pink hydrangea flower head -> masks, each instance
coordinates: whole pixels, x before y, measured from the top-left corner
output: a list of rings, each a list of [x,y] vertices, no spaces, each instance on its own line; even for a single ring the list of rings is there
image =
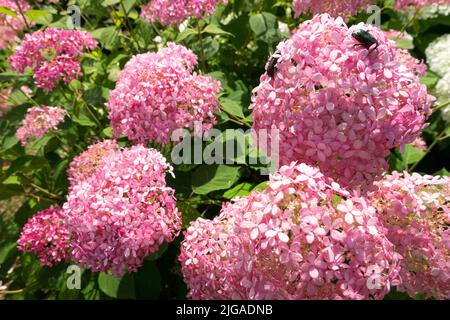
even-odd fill
[[[65,226],[61,208],[52,206],[52,207],[40,212],[32,217],[25,225],[18,241],[18,249],[25,252],[30,252],[36,255],[42,264],[48,266],[52,266],[56,264],[70,259],[69,235]]]
[[[150,23],[158,22],[163,25],[176,25],[181,23],[190,17],[194,17],[199,19],[206,15],[211,15],[220,3],[228,3],[228,0],[152,0],[147,4],[141,7],[141,17]]]
[[[398,256],[393,250],[393,246],[385,236],[385,229],[376,218],[376,210],[367,203],[365,199],[350,194],[331,179],[322,175],[318,169],[302,164],[293,163],[281,168],[278,173],[271,177],[268,189],[263,192],[254,192],[249,197],[237,199],[225,205],[220,216],[211,222],[195,221],[187,231],[180,257],[183,273],[190,290],[190,296],[196,299],[382,299],[392,285],[398,283]]]
[[[398,61],[398,50],[382,31],[372,26],[360,24],[348,28],[341,18],[334,19],[324,13],[302,23],[289,39],[278,46],[279,57],[273,78],[266,73],[262,75],[260,84],[254,91],[251,108],[253,112],[253,129],[279,130],[280,145],[279,159],[282,166],[294,161],[301,161],[319,167],[324,174],[332,177],[344,187],[369,187],[388,166],[385,159],[392,149],[413,142],[425,126],[424,121],[431,113],[430,107],[434,98],[428,94],[425,86],[421,84],[415,70],[409,70],[408,66]],[[378,42],[378,46],[366,50],[351,34],[360,29],[367,30]]]
[[[82,75],[79,58],[83,56],[83,51],[87,49],[92,50],[97,46],[97,43],[88,32],[76,30],[68,30],[52,28],[48,28],[43,31],[37,31],[31,34],[27,34],[22,44],[18,47],[13,55],[9,57],[9,61],[13,70],[22,73],[28,68],[32,68],[34,72],[34,77],[36,86],[46,90],[54,89],[60,80],[67,84],[71,81]]]
[[[115,140],[104,140],[88,147],[88,149],[73,159],[68,170],[68,178],[72,185],[74,185],[82,181],[86,180],[95,173],[95,171],[101,162],[103,158],[115,152],[119,148]]]
[[[165,176],[171,169],[163,156],[155,150],[140,145],[116,151],[108,156],[104,157],[93,175],[72,186],[66,202],[63,206],[67,225],[71,238],[71,245],[73,249],[73,260],[82,266],[96,272],[102,271],[106,272],[110,271],[117,276],[123,275],[125,271],[136,271],[142,264],[145,257],[157,251],[162,243],[172,241],[181,228],[181,217],[176,207],[176,201],[174,197],[174,190],[166,186]]]
[[[7,48],[10,44],[16,42],[18,39],[18,33],[25,29],[26,24],[20,11],[21,9],[23,14],[31,8],[29,4],[24,0],[0,0],[0,6],[8,9],[15,13],[17,17],[13,17],[13,16],[2,13],[0,13],[0,50]],[[30,24],[32,22],[26,21]]]
[[[17,130],[16,135],[17,139],[21,142],[23,146],[27,145],[31,141],[43,137],[49,130],[56,129],[58,125],[62,122],[67,114],[65,110],[59,107],[41,106],[33,107],[27,110],[27,113],[23,122],[22,126]]]
[[[388,229],[388,238],[394,245],[397,252],[403,256],[400,273],[402,280],[402,285],[398,288],[413,297],[419,293],[437,299],[450,299],[450,231],[448,227],[450,220],[450,177],[433,176],[393,172],[377,183],[379,190],[373,192],[369,197],[379,212],[379,217]]]
[[[419,76],[425,76],[427,69],[427,65],[422,61],[420,61],[412,56],[407,49],[402,48],[398,48],[396,60],[400,63],[406,66],[409,70],[411,70]],[[398,40],[413,41],[413,37],[405,32],[401,32],[396,30],[390,30],[385,33],[389,39],[395,42]]]
[[[304,13],[309,13],[316,14],[327,13],[335,17],[341,16],[342,18],[347,19],[351,16],[356,15],[358,12],[363,11],[375,1],[371,0],[349,0],[345,1],[337,0],[324,0],[320,1],[316,0],[293,0],[293,7],[296,17],[297,17]]]
[[[111,92],[108,104],[109,114],[115,136],[125,135],[131,140],[138,143],[153,142],[167,144],[170,140],[171,134],[177,129],[195,129],[195,122],[201,123],[203,130],[208,130],[217,122],[214,114],[220,107],[216,96],[221,88],[219,82],[214,80],[210,77],[192,73],[192,69],[197,63],[197,58],[192,51],[184,47],[170,42],[167,47],[162,49],[155,53],[148,53],[135,56],[128,62],[121,73],[115,89]]]
[[[450,0],[396,0],[395,3],[395,7],[398,9],[404,9],[410,7],[422,8],[423,7],[428,5],[437,4],[449,4]]]

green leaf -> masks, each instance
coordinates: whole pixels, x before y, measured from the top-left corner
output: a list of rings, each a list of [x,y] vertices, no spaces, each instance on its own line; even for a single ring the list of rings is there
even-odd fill
[[[158,299],[160,295],[161,287],[161,280],[160,273],[154,262],[149,261],[145,261],[143,266],[139,268],[138,272],[134,276],[136,290],[136,294],[138,299]]]
[[[447,168],[442,168],[442,169],[434,173],[435,177],[436,175],[441,176],[450,176],[450,172],[447,170],[445,169]]]
[[[131,274],[127,274],[121,278],[117,278],[109,274],[103,272],[99,275],[98,279],[99,289],[107,295],[113,298],[122,299],[135,299],[135,289],[133,276]]]
[[[425,152],[420,150],[416,148],[411,145],[405,145],[405,150],[402,154],[403,164],[408,165],[413,164],[421,160],[426,154]]]
[[[121,2],[121,0],[104,0],[101,4],[103,5],[101,6],[107,7],[113,5],[114,5]]]
[[[72,121],[79,124],[79,125],[87,127],[95,127],[96,125],[96,123],[90,120],[90,118],[83,114],[81,114],[78,116],[73,115],[72,117]]]
[[[204,28],[202,32],[203,32],[211,34],[220,35],[224,35],[233,36],[232,34],[228,32],[221,29],[218,25],[214,24],[209,24]]]
[[[181,201],[177,201],[177,207],[181,213],[182,215],[182,226],[183,228],[187,228],[190,224],[191,222],[195,220],[201,216],[197,209],[193,206],[190,203]]]
[[[8,257],[12,251],[16,248],[17,244],[16,242],[9,242],[11,243],[3,244],[1,245],[0,250],[0,265],[2,265]]]
[[[198,34],[197,30],[191,28],[187,28],[177,35],[176,42],[181,42],[187,38],[188,37],[193,35],[197,35]]]
[[[118,29],[114,26],[110,26],[110,27],[101,28],[97,29],[90,34],[96,39],[99,40],[102,46],[107,49],[112,49],[112,47],[119,33]]]
[[[0,73],[0,81],[7,81],[20,78],[27,77],[28,77],[28,75],[15,73],[11,72],[2,72],[4,73]]]
[[[5,152],[7,151],[16,145],[17,145],[18,141],[16,137],[17,136],[8,136],[10,137],[6,137],[3,142],[0,149],[0,154]]]
[[[222,196],[226,199],[232,199],[238,197],[244,197],[250,194],[252,189],[252,184],[248,183],[249,182],[244,182],[227,191]]]
[[[222,190],[227,189],[233,186],[239,179],[241,175],[239,167],[235,167],[224,165],[211,165],[209,166],[201,166],[194,172],[192,182],[193,180],[193,190],[196,194],[205,195],[213,191]]]
[[[222,110],[223,110],[229,114],[237,117],[242,119],[245,118],[242,105],[235,101],[227,98],[221,98],[220,101]]]
[[[414,45],[413,40],[411,40],[399,38],[400,39],[396,39],[395,41],[397,48],[401,48],[410,50],[414,49]]]
[[[269,181],[265,181],[261,183],[254,187],[252,191],[262,191],[266,190],[269,184]]]
[[[13,11],[6,7],[2,6],[0,6],[0,13],[5,14],[14,18],[17,18],[17,14]]]
[[[17,196],[23,193],[23,189],[19,186],[21,185],[13,184],[0,184],[0,200],[3,200],[8,199],[12,197]]]
[[[27,10],[24,15],[27,17],[31,20],[40,24],[46,25],[51,23],[53,19],[52,15],[47,12],[48,11],[38,10]]]
[[[251,30],[255,33],[257,37],[258,37],[264,34],[269,30],[274,29],[276,28],[277,18],[273,14],[265,12],[254,15],[252,16],[251,16],[249,20]]]

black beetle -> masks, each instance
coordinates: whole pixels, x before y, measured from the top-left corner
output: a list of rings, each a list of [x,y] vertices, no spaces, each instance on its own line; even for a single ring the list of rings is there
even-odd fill
[[[276,66],[281,55],[279,51],[277,51],[270,57],[267,68],[267,72],[268,76],[272,78],[274,77],[277,70]]]
[[[352,33],[352,37],[358,41],[358,44],[354,45],[361,45],[365,47],[366,49],[370,49],[374,44],[375,46],[374,48],[369,51],[371,51],[375,50],[379,45],[379,42],[368,32],[364,30],[360,29],[359,29]]]

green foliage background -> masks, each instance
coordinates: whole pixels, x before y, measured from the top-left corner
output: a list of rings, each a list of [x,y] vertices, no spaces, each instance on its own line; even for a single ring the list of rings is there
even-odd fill
[[[278,26],[285,23],[291,30],[308,17],[294,18],[289,0],[230,0],[228,6],[220,5],[214,15],[199,21],[192,19],[181,33],[177,27],[165,27],[150,25],[139,19],[139,5],[147,1],[127,0],[62,0],[59,5],[35,5],[26,15],[36,23],[33,30],[49,26],[67,28],[67,6],[79,5],[82,15],[82,28],[89,31],[100,43],[99,48],[85,56],[82,62],[84,76],[66,86],[61,84],[57,89],[47,93],[36,89],[30,75],[20,75],[12,73],[6,59],[13,51],[0,51],[0,88],[10,86],[14,88],[10,103],[14,108],[0,119],[0,278],[11,292],[0,299],[164,299],[185,298],[187,291],[182,279],[177,259],[181,238],[169,245],[164,245],[158,253],[148,257],[138,272],[119,279],[103,273],[98,274],[83,270],[81,290],[67,290],[67,264],[51,268],[42,266],[34,255],[18,252],[16,242],[23,226],[32,215],[54,204],[62,204],[67,193],[68,183],[66,172],[71,159],[97,140],[112,137],[105,107],[109,91],[113,89],[121,69],[134,54],[157,50],[157,46],[173,41],[187,46],[199,56],[199,70],[221,81],[223,89],[217,127],[222,130],[241,128],[245,130],[251,126],[251,115],[248,108],[252,90],[258,83],[268,58],[278,43],[288,37],[288,33]],[[179,208],[183,213],[183,228],[199,216],[211,218],[218,214],[222,203],[236,196],[245,196],[255,189],[264,189],[266,177],[259,175],[259,166],[245,165],[245,156],[258,154],[257,150],[247,148],[237,161],[238,165],[196,165],[175,167],[176,179],[170,179],[170,185],[175,189]],[[422,134],[430,148],[426,153],[408,145],[404,152],[393,150],[390,160],[391,170],[413,170],[424,173],[448,175],[450,159],[450,128],[441,118],[438,111],[429,119],[430,125]],[[382,1],[382,29],[407,30],[414,38],[413,42],[398,42],[399,46],[408,48],[414,56],[425,60],[424,51],[429,43],[442,34],[450,32],[450,18],[442,16],[429,20],[415,20],[405,26],[398,12],[392,9],[392,1]],[[26,148],[22,147],[15,137],[15,131],[21,123],[27,109],[38,104],[62,106],[71,114],[58,131],[49,134]],[[423,81],[432,93],[439,76],[429,71]],[[28,98],[20,89],[24,84],[33,89],[33,98]],[[350,24],[368,20],[368,14],[361,14],[350,20]],[[393,291],[387,298],[392,300],[408,298]],[[154,146],[168,156],[171,149]],[[121,146],[131,145],[126,139],[120,139]],[[228,136],[224,135],[221,141],[226,142]]]

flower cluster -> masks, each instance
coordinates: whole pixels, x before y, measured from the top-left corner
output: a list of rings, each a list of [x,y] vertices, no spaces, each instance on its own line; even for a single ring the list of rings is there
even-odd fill
[[[403,9],[409,7],[419,8],[431,5],[436,5],[449,4],[450,2],[449,0],[396,0],[395,3],[395,7],[398,9]]]
[[[33,107],[27,110],[27,113],[23,121],[23,125],[17,130],[16,135],[17,139],[21,142],[23,146],[27,145],[31,140],[38,139],[44,136],[48,131],[52,129],[56,129],[59,124],[63,121],[67,113],[65,110],[59,107],[41,106]]]
[[[157,0],[151,0],[148,4],[143,6],[141,12],[141,17],[150,23],[158,22],[162,25],[176,25],[181,23],[190,17],[194,17],[198,19],[202,18],[205,15],[211,15],[215,10],[218,4],[223,3],[228,3],[228,0]]]
[[[26,68],[32,68],[34,72],[34,77],[37,87],[48,90],[53,89],[61,79],[66,84],[82,75],[80,63],[78,59],[83,56],[83,50],[88,49],[93,50],[97,45],[97,43],[88,32],[76,30],[68,30],[52,28],[48,28],[43,31],[38,31],[31,34],[27,34],[23,42],[9,58],[10,63],[13,70],[23,73]]]
[[[431,70],[442,76],[450,72],[450,61],[448,58],[450,54],[450,34],[446,34],[439,37],[429,44],[425,52],[426,53],[427,61],[429,65]]]
[[[36,255],[43,265],[52,266],[60,262],[70,260],[69,234],[64,224],[64,220],[61,208],[57,207],[51,207],[33,216],[25,225],[18,241],[18,249],[25,252],[30,252]]]
[[[18,40],[17,33],[21,31],[25,28],[26,24],[22,15],[21,12],[23,13],[31,8],[29,4],[24,0],[0,0],[0,6],[8,9],[14,12],[18,17],[13,17],[4,13],[0,13],[0,50],[7,48],[10,44]]]
[[[133,271],[143,264],[143,259],[150,254],[156,252],[161,244],[166,241],[170,242],[181,228],[181,216],[177,210],[174,195],[174,190],[166,186],[165,177],[166,172],[172,170],[162,155],[155,150],[140,145],[126,149],[118,150],[103,158],[93,174],[89,177],[72,186],[66,201],[63,207],[67,226],[70,234],[73,260],[82,266],[95,272],[102,271],[109,271],[120,277],[126,270]]]
[[[73,159],[68,170],[68,178],[72,185],[76,185],[76,184],[86,180],[95,173],[96,168],[100,165],[103,158],[115,152],[119,148],[115,140],[104,140],[88,147],[88,149],[78,156]]]
[[[401,48],[397,48],[397,54],[396,61],[405,66],[409,70],[413,71],[416,75],[421,76],[425,76],[427,69],[427,65],[422,61],[420,61],[412,56],[407,49]],[[389,30],[386,34],[389,39],[395,42],[398,40],[403,40],[409,42],[414,42],[412,36],[405,32],[401,32],[396,30]]]
[[[192,51],[184,47],[170,42],[166,47],[155,53],[148,53],[135,56],[128,62],[121,73],[115,89],[111,92],[108,104],[109,114],[115,136],[125,135],[135,143],[155,142],[167,144],[173,131],[183,128],[193,129],[196,121],[201,122],[203,130],[208,130],[215,124],[216,119],[213,113],[219,109],[219,104],[216,97],[220,90],[220,83],[207,76],[199,75],[191,71],[197,63],[197,58]]]
[[[398,50],[393,42],[389,40],[384,32],[372,26],[360,24],[347,28],[341,18],[334,19],[324,13],[302,23],[287,41],[280,43],[277,49],[279,56],[273,78],[266,73],[261,78],[261,83],[254,91],[251,108],[253,112],[253,129],[278,129],[280,141],[280,164],[288,164],[293,161],[300,161],[319,167],[323,173],[335,179],[344,187],[363,187],[371,185],[388,166],[385,159],[393,148],[400,147],[415,140],[425,126],[424,121],[431,113],[430,107],[434,98],[427,93],[427,88],[418,81],[418,68],[408,69],[407,65],[398,61]],[[361,45],[351,34],[361,29],[371,34],[378,42],[378,47],[373,46],[370,50]]]
[[[391,285],[398,285],[399,257],[385,236],[385,230],[378,220],[375,208],[370,206],[364,198],[351,195],[330,179],[322,175],[318,169],[302,164],[293,163],[280,169],[279,173],[272,176],[267,191],[255,192],[246,198],[236,199],[223,207],[221,215],[213,221],[200,220],[193,222],[186,232],[182,245],[180,258],[183,274],[190,290],[190,297],[198,299],[381,299],[389,290]]]
[[[439,37],[429,44],[425,52],[430,69],[442,77],[441,78],[436,85],[436,93],[440,96],[446,98],[450,98],[450,60],[447,58],[450,54],[450,34],[446,34]],[[450,123],[450,107],[446,106],[442,111],[442,117],[446,122]]]
[[[333,0],[324,0],[320,1],[310,0],[293,0],[293,8],[295,13],[297,17],[304,13],[308,12],[314,14],[328,13],[329,14],[336,17],[340,16],[346,19],[351,16],[356,14],[361,11],[367,8],[367,7],[374,2],[371,0],[353,0],[349,1]]]
[[[395,246],[395,251],[402,255],[401,272],[402,284],[400,288],[412,296],[422,293],[429,297],[440,299],[450,299],[450,231],[448,227],[450,220],[450,177],[441,178],[437,176],[422,176],[416,173],[412,174],[394,172],[383,180],[377,183],[379,190],[369,195],[373,205],[379,210],[379,217],[384,223],[388,230],[388,238]]]

